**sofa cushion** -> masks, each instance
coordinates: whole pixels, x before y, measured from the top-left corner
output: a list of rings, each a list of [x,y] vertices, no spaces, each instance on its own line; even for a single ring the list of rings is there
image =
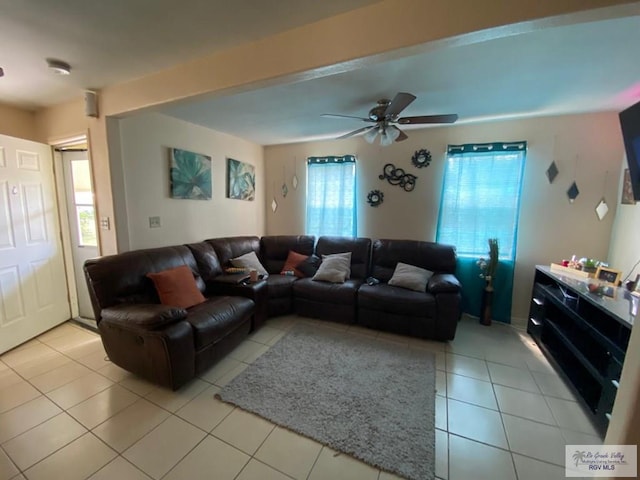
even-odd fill
[[[311,280],[315,281],[322,281],[334,283],[344,283],[350,276],[351,252],[340,253],[322,256],[322,262],[316,273]]]
[[[398,315],[404,315],[418,317],[436,317],[436,304],[435,297],[428,293],[414,291],[386,284],[372,285],[363,284],[358,291],[358,304],[359,308],[367,309],[391,313]]]
[[[351,252],[351,268],[350,278],[365,279],[369,275],[369,271],[371,252],[371,240],[367,238],[335,237],[324,236],[319,238],[316,247],[316,255],[320,256],[345,252]]]
[[[198,269],[203,280],[207,282],[219,275],[223,273],[222,267],[213,247],[210,243],[204,242],[205,241],[186,245],[190,250],[196,261]]]
[[[251,270],[256,270],[261,275],[268,275],[268,273],[259,260],[255,252],[252,251],[245,254],[230,260],[231,264],[235,267],[241,268],[245,268]]]
[[[321,258],[314,254],[311,254],[308,258],[301,262],[296,266],[297,270],[301,272],[304,277],[313,277],[317,271],[321,263]]]
[[[456,268],[456,254],[455,247],[436,243],[410,240],[400,240],[380,239],[374,241],[372,251],[372,267],[371,272],[372,276],[386,283],[392,276],[398,262],[402,262],[438,273],[454,273]]]
[[[225,237],[205,240],[206,242],[212,245],[223,269],[227,267],[231,266],[230,260],[252,251],[259,255],[260,253],[260,239],[255,236],[240,236],[236,237]]]
[[[266,279],[268,291],[268,295],[269,299],[273,298],[290,297],[292,294],[292,287],[298,278],[294,276],[289,276],[274,274],[276,275],[271,275]]]
[[[355,305],[358,288],[362,285],[362,281],[358,279],[351,279],[347,280],[343,283],[334,283],[313,281],[312,279],[307,278],[298,280],[293,284],[293,291],[295,297],[318,302],[324,302],[334,304],[351,305]]]
[[[434,273],[429,270],[400,262],[398,262],[392,277],[388,282],[389,285],[405,288],[419,292],[425,292],[428,281],[433,274]]]
[[[159,303],[157,292],[152,281],[145,275],[150,272],[158,272],[182,265],[188,265],[196,275],[198,270],[194,256],[186,246],[170,246],[151,249],[138,250],[86,260],[84,267],[85,272],[89,281],[88,285],[96,318],[99,322],[101,318],[101,309],[107,307],[118,304],[148,303],[147,304]],[[204,291],[205,285],[202,279],[197,274],[196,282],[200,291]]]
[[[188,308],[198,304],[204,302],[205,298],[198,288],[193,274],[190,268],[184,264],[180,266],[155,273],[151,272],[146,275],[154,284],[161,302],[164,305],[173,306],[183,308]]]
[[[306,235],[277,235],[273,236],[263,236],[260,240],[260,258],[267,271],[271,274],[277,274],[281,272],[290,251],[294,251],[300,254],[307,256],[312,255],[314,251],[315,237]]]
[[[292,250],[290,250],[287,259],[284,264],[280,273],[285,276],[287,271],[292,271],[296,277],[302,278],[306,275],[296,268],[298,264],[299,264],[308,258],[310,256],[301,254]]]
[[[196,351],[219,341],[239,326],[252,312],[254,306],[254,302],[248,298],[238,297],[221,296],[207,299],[205,302],[188,309],[188,314],[186,321],[190,323],[194,331],[194,339]]]

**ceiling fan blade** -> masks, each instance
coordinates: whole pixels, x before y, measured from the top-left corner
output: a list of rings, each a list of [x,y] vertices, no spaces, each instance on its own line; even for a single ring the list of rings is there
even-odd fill
[[[374,122],[370,118],[353,116],[348,115],[332,114],[326,114],[326,113],[321,115],[322,117],[333,118],[342,118],[357,119],[363,121],[370,122]]]
[[[341,136],[336,138],[337,140],[349,138],[377,127],[373,126],[367,126],[353,131]]]
[[[389,105],[385,111],[385,117],[395,117],[411,103],[417,98],[409,93],[399,92],[394,98]]]
[[[403,141],[407,139],[408,137],[403,131],[394,125],[391,125],[388,127],[396,130],[399,132],[398,135],[395,140],[397,142]]]
[[[450,114],[448,115],[433,115],[421,116],[405,117],[397,119],[397,123],[402,125],[411,124],[431,124],[450,123],[454,123],[458,118],[458,114]]]

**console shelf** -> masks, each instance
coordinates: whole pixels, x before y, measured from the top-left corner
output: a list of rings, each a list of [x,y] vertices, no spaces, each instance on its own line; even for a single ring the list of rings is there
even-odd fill
[[[638,299],[622,288],[615,288],[613,297],[601,296],[589,293],[588,280],[578,279],[551,271],[549,267],[539,265],[536,269],[527,331],[546,354],[561,368],[578,392],[593,415],[594,424],[604,436],[608,425],[632,328],[638,309]]]

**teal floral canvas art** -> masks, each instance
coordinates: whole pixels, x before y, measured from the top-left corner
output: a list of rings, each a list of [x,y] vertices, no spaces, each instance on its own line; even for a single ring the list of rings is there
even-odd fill
[[[170,189],[172,198],[183,199],[209,200],[212,196],[211,157],[188,151],[175,148],[170,148]]]
[[[255,169],[253,165],[229,158],[227,160],[227,171],[228,175],[227,188],[227,198],[236,199],[251,201],[255,200]]]

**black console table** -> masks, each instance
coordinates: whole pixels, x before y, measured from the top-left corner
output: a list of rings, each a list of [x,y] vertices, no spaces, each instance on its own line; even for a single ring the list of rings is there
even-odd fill
[[[632,326],[637,315],[639,299],[623,288],[614,288],[613,297],[598,295],[588,292],[589,280],[579,279],[553,271],[548,266],[537,266],[535,275],[527,330],[545,354],[551,357],[564,372],[581,396],[585,404],[594,415],[593,421],[603,435],[606,431],[616,394]]]

